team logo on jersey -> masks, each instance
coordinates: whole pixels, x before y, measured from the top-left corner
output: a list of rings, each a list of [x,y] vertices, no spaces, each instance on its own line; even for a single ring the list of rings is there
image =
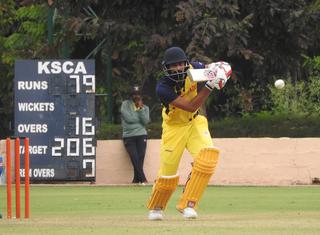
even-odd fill
[[[196,89],[197,85],[196,84],[192,84],[189,90],[190,91],[194,91]]]

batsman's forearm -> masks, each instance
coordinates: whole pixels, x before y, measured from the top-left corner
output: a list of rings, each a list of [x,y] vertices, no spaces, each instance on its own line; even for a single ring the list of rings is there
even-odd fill
[[[203,87],[196,97],[191,100],[190,104],[192,108],[192,111],[190,112],[195,112],[196,110],[200,108],[207,99],[211,92],[205,87]]]
[[[174,106],[189,112],[194,112],[198,110],[206,100],[210,94],[210,90],[209,90],[205,87],[203,87],[198,93],[196,97],[195,97],[191,100],[187,100],[186,98],[179,96],[171,103]]]

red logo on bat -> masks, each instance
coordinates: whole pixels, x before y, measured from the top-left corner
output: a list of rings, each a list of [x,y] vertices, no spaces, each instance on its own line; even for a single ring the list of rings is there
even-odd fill
[[[204,76],[210,80],[214,79],[215,78],[217,74],[217,70],[206,69],[205,71],[204,69]]]

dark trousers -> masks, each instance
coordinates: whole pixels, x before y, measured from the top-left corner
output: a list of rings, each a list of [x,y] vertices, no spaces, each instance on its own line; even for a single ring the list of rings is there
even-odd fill
[[[143,170],[143,167],[145,155],[147,143],[147,138],[146,134],[141,136],[125,137],[123,140],[125,147],[130,157],[133,166],[134,172],[134,176],[132,182],[133,183],[145,182],[147,181]]]

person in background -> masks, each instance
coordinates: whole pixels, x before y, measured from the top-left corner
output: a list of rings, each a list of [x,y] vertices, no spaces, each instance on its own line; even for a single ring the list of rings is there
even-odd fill
[[[5,183],[5,167],[4,156],[3,158],[0,154],[0,185],[4,185]]]
[[[121,121],[123,130],[122,134],[124,145],[130,157],[133,166],[134,174],[133,178],[132,183],[139,183],[143,184],[147,183],[147,181],[143,168],[147,143],[147,134],[146,125],[150,122],[149,111],[149,107],[143,103],[140,87],[136,85],[133,86],[130,99],[124,100],[121,105]]]

